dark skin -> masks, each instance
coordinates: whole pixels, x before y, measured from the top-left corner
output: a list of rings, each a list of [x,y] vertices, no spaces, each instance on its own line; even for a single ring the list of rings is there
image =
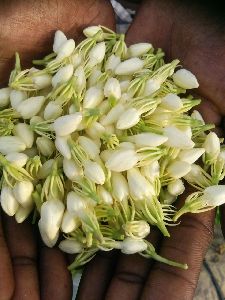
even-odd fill
[[[180,225],[170,229],[171,238],[164,238],[156,231],[152,229],[149,239],[156,247],[159,254],[165,257],[189,264],[189,269],[185,271],[152,261],[144,259],[138,255],[126,256],[115,252],[104,254],[100,253],[85,269],[78,295],[78,299],[85,299],[94,300],[107,299],[134,300],[138,299],[169,300],[192,299],[197,282],[203,258],[213,235],[214,211],[197,215],[186,215],[182,217]],[[213,18],[209,20],[195,7],[187,7],[174,0],[170,1],[162,0],[145,0],[142,5],[132,26],[127,35],[127,41],[131,43],[143,41],[149,41],[156,47],[162,47],[166,52],[168,59],[179,58],[184,66],[193,71],[199,79],[201,87],[198,92],[205,98],[201,110],[206,120],[215,123],[219,129],[225,109],[223,102],[223,95],[225,94],[224,69],[225,56],[224,51],[225,42],[223,33],[219,31]],[[47,41],[51,39],[56,28],[61,29],[70,36],[76,39],[81,37],[81,28],[91,24],[102,24],[114,28],[114,19],[112,11],[105,1],[77,1],[75,6],[75,1],[32,1],[32,5],[21,1],[2,1],[0,9],[0,35],[1,39],[0,64],[2,78],[7,78],[12,56],[16,50],[21,53],[25,64],[35,57],[46,51],[48,46]],[[0,299],[56,299],[64,300],[71,299],[71,282],[69,274],[66,269],[67,261],[64,255],[58,250],[39,247],[34,230],[27,222],[18,226],[13,219],[4,216],[0,232],[0,258],[1,262],[0,277]],[[92,6],[89,15],[86,10]],[[21,11],[23,11],[23,18],[21,23]],[[74,21],[74,10],[77,14]]]

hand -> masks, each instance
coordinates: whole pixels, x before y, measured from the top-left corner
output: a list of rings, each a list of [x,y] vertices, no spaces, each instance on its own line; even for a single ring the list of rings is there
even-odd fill
[[[11,0],[9,1],[2,1],[0,8],[0,38],[1,42],[0,53],[0,85],[4,86],[8,80],[10,71],[14,63],[14,55],[16,51],[21,55],[22,65],[23,68],[31,65],[32,59],[36,58],[40,58],[51,52],[52,43],[54,32],[58,29],[64,31],[67,36],[77,39],[81,38],[83,28],[89,25],[100,24],[113,28],[114,26],[114,17],[112,9],[109,3],[103,0],[74,1],[72,0],[31,1],[19,0]],[[70,300],[72,297],[72,282],[70,274],[67,269],[68,262],[63,254],[56,248],[52,249],[42,246],[39,247],[38,237],[33,226],[28,222],[18,225],[12,217],[3,216],[0,222],[0,300],[16,299],[21,300],[30,299],[34,300],[39,299]]]
[[[193,298],[203,259],[208,246],[213,236],[214,211],[201,214],[189,214],[182,216],[180,226],[170,228],[171,238],[161,238],[158,233],[152,230],[149,238],[155,245],[159,254],[167,258],[188,264],[189,269],[184,271],[170,266],[144,259],[138,255],[128,256],[115,253],[107,254],[100,253],[85,269],[78,296],[79,300],[87,299],[94,300],[106,299],[111,300],[115,299],[126,300],[146,299],[157,300],[178,300],[182,299],[189,300]],[[199,109],[206,121],[214,123],[217,127],[217,131],[221,132],[220,125],[225,112],[224,96],[225,92],[225,71],[224,67],[225,59],[225,43],[218,24],[210,14],[210,8],[199,7],[192,1],[185,5],[183,1],[145,0],[140,8],[136,17],[127,34],[127,41],[131,43],[148,41],[152,43],[155,48],[161,47],[166,53],[168,60],[179,58],[182,65],[196,74],[200,84],[198,91],[199,95],[205,100]],[[178,205],[182,203],[180,199]],[[223,219],[225,225],[225,217]]]

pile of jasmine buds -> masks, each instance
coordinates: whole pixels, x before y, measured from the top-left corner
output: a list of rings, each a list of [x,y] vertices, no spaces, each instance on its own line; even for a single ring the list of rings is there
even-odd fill
[[[10,216],[14,216],[17,222],[21,224],[30,214],[38,224],[41,236],[45,244],[50,247],[57,245],[64,253],[77,254],[74,261],[69,267],[73,274],[94,257],[98,250],[106,251],[117,249],[126,254],[139,254],[186,270],[187,265],[182,262],[175,262],[157,255],[153,245],[147,240],[151,226],[156,226],[164,236],[169,237],[168,227],[178,225],[177,220],[185,213],[200,213],[211,209],[225,202],[225,187],[218,184],[225,177],[225,152],[220,140],[215,133],[209,131],[215,126],[206,124],[198,111],[193,109],[200,101],[187,94],[187,90],[199,87],[197,79],[191,72],[180,67],[178,59],[168,63],[164,63],[164,54],[161,49],[155,50],[150,43],[139,43],[127,47],[124,37],[102,26],[91,26],[84,30],[85,39],[77,45],[73,39],[69,39],[60,31],[56,31],[53,46],[53,52],[42,59],[33,61],[35,66],[30,69],[22,70],[18,53],[16,56],[15,69],[11,72],[8,87],[0,89],[0,155],[1,177],[1,208]],[[186,198],[183,207],[177,211],[174,203],[183,193]]]

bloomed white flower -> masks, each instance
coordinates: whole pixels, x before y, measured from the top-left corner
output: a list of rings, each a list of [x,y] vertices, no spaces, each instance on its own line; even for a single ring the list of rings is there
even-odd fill
[[[70,134],[75,131],[78,127],[82,120],[82,114],[79,112],[76,113],[62,116],[58,118],[54,121],[53,127],[55,131],[57,136],[66,136]]]
[[[12,189],[8,186],[3,186],[1,190],[1,194],[0,199],[1,206],[3,210],[7,215],[11,216],[15,215],[19,207],[19,203],[18,202],[14,196]]]
[[[66,239],[66,240],[61,241],[59,245],[60,250],[61,250],[66,253],[70,254],[74,254],[81,253],[83,251],[83,247],[82,244],[77,241],[73,240]]]
[[[31,129],[29,125],[25,123],[19,123],[14,126],[13,133],[14,135],[19,137],[26,145],[27,148],[31,148],[33,144],[34,140],[34,133]]]
[[[32,193],[34,189],[32,182],[28,181],[18,181],[20,182],[16,182],[15,187],[14,185],[13,192],[14,196],[17,200],[23,207],[27,207],[31,206],[32,202]]]
[[[145,251],[147,249],[147,245],[144,240],[131,238],[132,237],[128,237],[123,240],[122,245],[121,252],[125,254],[133,254]]]
[[[128,49],[128,55],[131,57],[137,57],[141,56],[145,54],[151,49],[152,49],[152,44],[148,43],[138,43],[131,45]]]
[[[181,87],[185,89],[190,89],[197,88],[199,87],[199,83],[198,83],[197,79],[194,74],[193,74],[189,71],[185,69],[181,69],[177,71],[173,74],[173,79],[176,84]]]
[[[11,92],[10,88],[6,87],[8,88],[1,88],[0,91],[0,108],[4,107],[8,105],[10,101],[10,90]]]
[[[90,87],[86,92],[83,101],[83,108],[94,108],[98,106],[103,100],[104,98],[104,94],[102,89],[100,88],[94,87]]]
[[[115,68],[115,74],[118,75],[132,75],[136,72],[142,69],[144,65],[144,61],[136,57],[125,60],[116,66],[118,67]]]
[[[0,139],[0,153],[7,155],[8,154],[12,152],[21,152],[25,150],[26,149],[26,145],[19,137],[15,136],[1,136]]]
[[[132,168],[137,164],[138,160],[138,156],[136,152],[134,150],[130,149],[120,149],[122,150],[117,150],[113,151],[109,158],[106,162],[105,164],[108,169],[112,171],[118,172],[122,172],[128,170]]]
[[[204,203],[209,206],[219,206],[225,203],[225,185],[215,185],[208,187],[203,191],[203,195],[201,199],[202,199],[203,203]]]
[[[34,96],[36,97],[31,97],[23,101],[17,106],[16,105],[16,109],[19,113],[24,119],[29,119],[38,114],[42,107],[45,101],[45,97],[43,96]]]

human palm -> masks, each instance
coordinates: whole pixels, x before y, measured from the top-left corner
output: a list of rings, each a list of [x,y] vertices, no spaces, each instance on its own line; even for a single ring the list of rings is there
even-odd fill
[[[72,37],[77,40],[82,39],[82,29],[90,24],[102,24],[111,28],[114,28],[114,18],[112,9],[109,3],[103,0],[92,0],[82,1],[64,0],[38,1],[10,0],[8,1],[1,1],[0,8],[0,38],[1,42],[0,51],[0,86],[4,86],[7,82],[11,70],[14,62],[14,55],[16,51],[20,54],[23,67],[31,66],[32,59],[42,57],[43,55],[51,52],[52,39],[56,30],[60,29],[66,33],[68,37]],[[0,259],[1,263],[0,272],[0,300],[18,299],[19,300],[29,299],[36,300],[41,299],[68,300],[72,298],[72,284],[71,277],[67,269],[68,262],[65,256],[57,249],[50,249],[40,244],[38,237],[34,228],[27,222],[18,225],[13,218],[7,217],[2,212],[2,218],[0,218]]]
[[[151,232],[149,239],[155,244],[159,254],[173,260],[188,264],[189,270],[182,270],[156,262],[150,261],[136,255],[130,256],[114,253],[107,255],[100,253],[86,269],[81,284],[78,296],[79,300],[88,299],[92,300],[103,299],[111,300],[115,299],[126,300],[146,299],[159,300],[178,300],[182,299],[189,300],[193,298],[203,258],[213,235],[214,211],[195,215],[188,214],[182,217],[180,225],[169,230],[171,235],[170,239],[161,237],[158,232]],[[127,34],[127,43],[133,43],[147,41],[151,42],[155,48],[161,47],[165,52],[168,60],[179,58],[182,65],[196,74],[201,87],[196,91],[203,100],[202,104],[199,108],[205,120],[214,123],[217,131],[221,134],[220,126],[225,110],[224,96],[225,92],[225,71],[224,67],[225,59],[224,51],[225,43],[221,32],[213,17],[208,12],[210,8],[199,7],[192,2],[186,5],[181,1],[174,0],[170,1],[162,0],[145,0],[142,5],[136,17]],[[184,201],[180,198],[179,202]]]

